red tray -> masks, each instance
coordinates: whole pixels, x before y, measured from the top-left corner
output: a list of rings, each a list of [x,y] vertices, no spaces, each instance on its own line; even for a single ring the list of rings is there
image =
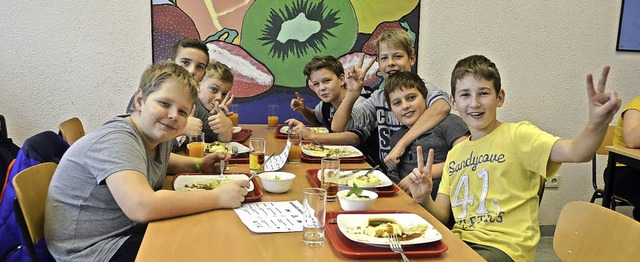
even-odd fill
[[[249,162],[249,153],[242,153],[240,154],[239,154],[235,157],[230,158],[229,163],[234,164],[248,164]]]
[[[252,180],[254,187],[253,191],[249,192],[248,193],[245,197],[245,199],[243,203],[259,201],[263,195],[261,188],[257,182],[255,176]],[[171,185],[174,190],[173,185],[177,177],[183,175],[218,175],[220,174],[206,173],[182,173],[174,175],[173,180]],[[252,176],[248,173],[238,172],[234,172],[234,174],[243,174],[249,177]]]
[[[280,131],[283,126],[286,126],[284,125],[280,125],[276,128],[275,133],[275,137],[281,139],[288,139],[288,135],[285,133],[283,133]]]
[[[352,241],[345,236],[339,229],[337,223],[330,223],[335,220],[339,214],[368,214],[391,213],[408,213],[405,211],[397,211],[399,210],[385,211],[378,210],[374,211],[328,211],[326,215],[326,220],[325,235],[331,242],[336,251],[347,257],[356,259],[367,258],[400,258],[400,255],[387,248],[376,247]],[[430,257],[437,256],[446,251],[449,247],[441,240],[429,243],[413,245],[407,245],[403,246],[404,252],[407,257]]]
[[[362,155],[364,156],[358,157],[350,157],[340,158],[340,162],[343,163],[361,163],[365,161],[366,160],[366,156]],[[307,155],[303,152],[301,155],[301,161],[307,163],[321,163],[322,158],[320,157],[315,157]]]
[[[233,134],[232,137],[231,141],[234,142],[242,143],[243,142],[252,134],[253,130],[249,129],[245,129],[243,128],[238,132]]]
[[[391,196],[395,194],[395,193],[399,191],[399,189],[395,183],[391,183],[393,184],[390,186],[373,189],[368,189],[378,194],[379,197]],[[312,187],[320,187],[320,182],[318,178],[317,177],[317,173],[320,169],[308,169],[306,172],[306,177],[308,181]],[[348,170],[350,169],[346,169],[344,170]]]

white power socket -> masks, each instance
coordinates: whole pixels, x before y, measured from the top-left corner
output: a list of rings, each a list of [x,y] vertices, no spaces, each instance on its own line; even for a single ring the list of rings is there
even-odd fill
[[[560,183],[560,176],[561,175],[557,174],[552,177],[548,178],[546,182],[545,183],[545,187],[548,188],[558,188]]]

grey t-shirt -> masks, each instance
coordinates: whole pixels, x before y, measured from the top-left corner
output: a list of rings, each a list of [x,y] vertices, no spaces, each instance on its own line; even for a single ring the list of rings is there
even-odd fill
[[[161,189],[165,178],[171,147],[170,141],[164,142],[158,145],[155,159],[149,159],[140,136],[129,121],[120,117],[116,117],[76,142],[67,151],[61,160],[52,179],[49,189],[45,213],[45,236],[49,250],[57,261],[105,261],[110,259],[132,232],[143,226],[129,219],[115,201],[105,181],[111,174],[126,170],[135,170],[147,176],[150,186],[155,190]]]
[[[327,124],[330,128],[331,124],[332,123],[324,123],[324,119],[322,110],[322,106],[323,102],[321,100],[316,106],[314,110],[316,119],[317,119],[320,124],[327,126]],[[355,129],[354,120],[354,116],[352,115],[347,124],[345,127],[345,131],[347,131]],[[366,101],[366,98],[359,96],[355,102],[353,107],[358,106]],[[331,120],[333,117],[337,109],[332,104],[330,107],[330,114],[328,118]]]
[[[434,164],[445,162],[447,154],[452,147],[456,139],[469,134],[469,130],[465,123],[458,115],[450,114],[442,121],[430,130],[424,133],[409,145],[402,156],[396,169],[389,172],[388,176],[394,183],[398,183],[409,174],[417,167],[417,159],[416,150],[417,146],[422,146],[423,160],[426,161],[429,149],[434,149]],[[400,130],[391,137],[391,147],[395,147],[398,142],[409,130],[406,126],[402,126]],[[434,180],[434,190],[431,191],[434,198],[437,193],[437,187],[439,180]]]
[[[355,133],[361,137],[361,141],[366,141],[370,134],[377,129],[378,133],[378,147],[380,164],[384,166],[383,160],[392,149],[390,141],[393,134],[400,129],[401,125],[391,110],[387,102],[383,88],[373,92],[370,97],[365,102],[353,107],[352,118],[355,128]],[[449,98],[448,94],[444,91],[427,82],[425,82],[429,91],[426,100],[427,108],[438,100],[442,99],[450,104]]]

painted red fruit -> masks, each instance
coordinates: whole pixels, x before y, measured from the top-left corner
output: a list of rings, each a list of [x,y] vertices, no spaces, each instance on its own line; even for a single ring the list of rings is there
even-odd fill
[[[176,6],[171,4],[163,4],[161,5],[152,5],[152,12],[153,40],[153,61],[155,62],[164,61],[170,58],[171,49],[174,44],[184,38],[194,38],[201,39],[194,23],[189,16]]]
[[[274,83],[274,78],[271,72],[262,64],[255,59],[245,50],[240,46],[222,41],[213,41],[207,43],[210,59],[218,61],[228,66],[233,71],[234,79],[234,83],[232,91],[236,98],[243,98],[252,97],[263,93],[272,87]]]

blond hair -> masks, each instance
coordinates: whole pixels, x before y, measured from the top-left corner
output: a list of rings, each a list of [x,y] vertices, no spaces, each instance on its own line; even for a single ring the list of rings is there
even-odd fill
[[[191,100],[194,102],[197,97],[197,86],[195,80],[189,72],[181,66],[177,64],[169,62],[160,62],[162,63],[153,64],[145,70],[140,79],[138,90],[141,93],[143,101],[147,99],[149,95],[157,91],[161,84],[170,79],[174,79],[179,84],[187,88]],[[135,111],[135,103],[131,103],[130,112]]]
[[[226,65],[218,61],[210,61],[206,68],[205,73],[205,78],[214,78],[230,83],[232,86],[234,82],[234,76],[231,69]]]
[[[410,56],[410,55],[414,54],[414,46],[413,48],[414,41],[412,37],[405,31],[401,29],[388,29],[390,30],[383,31],[379,38],[375,42],[378,54],[379,56],[380,45],[383,43],[393,47],[399,48],[406,52],[406,54]]]

